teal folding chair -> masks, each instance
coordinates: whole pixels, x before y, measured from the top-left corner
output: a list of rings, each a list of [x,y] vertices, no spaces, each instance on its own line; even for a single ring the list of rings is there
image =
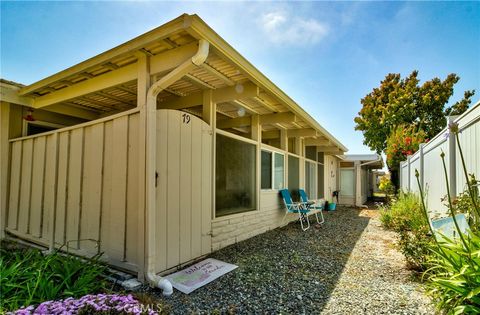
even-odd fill
[[[289,192],[288,189],[279,190],[286,208],[286,212],[282,220],[282,225],[288,213],[296,213],[298,214],[302,230],[305,231],[309,229],[310,225],[310,223],[308,217],[309,212],[310,212],[302,202],[293,202],[293,201]],[[304,222],[306,222],[306,227],[304,227]]]
[[[305,205],[306,209],[310,210],[311,214],[315,214],[316,219],[318,224],[320,224],[324,223],[324,219],[322,211],[324,208],[324,206],[318,203],[318,200],[309,200],[306,193],[303,189],[299,189],[300,198],[302,203]],[[320,213],[321,219],[321,221],[319,220],[318,213]]]

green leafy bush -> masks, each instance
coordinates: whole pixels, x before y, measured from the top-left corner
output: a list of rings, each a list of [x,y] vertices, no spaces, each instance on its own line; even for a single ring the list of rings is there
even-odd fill
[[[393,200],[391,204],[386,208],[382,209],[380,219],[385,228],[393,230],[397,232],[407,229],[408,230],[415,230],[427,223],[423,213],[420,200],[418,196],[409,192],[401,192],[396,200]]]
[[[44,256],[39,249],[14,249],[2,247],[0,254],[0,313],[15,310],[21,307],[39,303],[49,300],[77,297],[97,292],[105,288],[105,281],[100,278],[106,267],[99,262],[100,254],[88,259],[82,259],[69,255],[63,255],[57,251]]]
[[[429,268],[424,275],[431,293],[438,302],[438,307],[450,313],[459,314],[480,314],[480,235],[470,232],[465,239],[466,245],[458,241],[447,239],[440,242],[438,247],[434,244],[430,244],[430,255],[427,263]]]
[[[423,270],[427,267],[425,266],[429,249],[428,245],[432,242],[427,220],[423,213],[421,202],[418,196],[412,193],[405,193],[403,192],[399,194],[398,199],[393,201],[389,207],[382,209],[380,219],[384,227],[398,233],[398,240],[397,244],[400,250],[404,255],[407,261],[408,267],[415,270]]]

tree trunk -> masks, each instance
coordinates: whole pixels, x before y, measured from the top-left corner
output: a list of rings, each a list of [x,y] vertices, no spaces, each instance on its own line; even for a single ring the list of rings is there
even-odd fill
[[[393,185],[395,189],[395,194],[397,194],[399,189],[400,189],[399,180],[399,172],[400,171],[396,170],[389,169],[390,174],[390,178]]]

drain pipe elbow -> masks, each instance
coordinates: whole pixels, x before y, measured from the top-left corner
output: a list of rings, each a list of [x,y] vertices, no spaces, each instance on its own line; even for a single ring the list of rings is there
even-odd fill
[[[209,42],[203,39],[199,39],[199,45],[197,53],[191,58],[192,63],[196,65],[197,66],[201,66],[206,60],[208,56],[209,52]]]
[[[172,295],[173,291],[173,287],[170,281],[166,279],[151,272],[147,272],[147,279],[150,285],[156,288],[157,288],[161,289],[164,296],[168,296]]]

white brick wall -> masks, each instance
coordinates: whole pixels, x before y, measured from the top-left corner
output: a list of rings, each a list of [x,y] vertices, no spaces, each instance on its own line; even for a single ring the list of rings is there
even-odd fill
[[[281,199],[277,191],[262,191],[260,194],[260,210],[257,210],[216,219],[212,223],[212,250],[214,251],[257,235],[264,233],[269,230],[279,227],[285,214],[285,209]],[[289,214],[285,220],[284,224],[297,219],[293,214]]]

